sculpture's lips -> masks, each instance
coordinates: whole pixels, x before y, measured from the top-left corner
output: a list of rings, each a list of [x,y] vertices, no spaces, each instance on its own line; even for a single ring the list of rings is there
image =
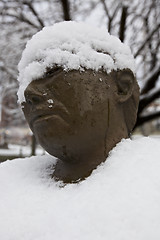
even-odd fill
[[[34,124],[48,119],[54,116],[57,116],[54,114],[43,114],[45,115],[41,115],[35,116],[32,120],[32,124]]]
[[[67,112],[62,109],[60,109],[62,110],[59,109],[55,110],[51,112],[34,112],[36,113],[32,114],[32,118],[30,120],[30,125],[32,128],[35,124],[42,123],[40,122],[45,121],[51,118],[55,118],[59,119],[57,118],[64,120],[62,121],[68,122],[69,118],[68,120],[68,112]]]

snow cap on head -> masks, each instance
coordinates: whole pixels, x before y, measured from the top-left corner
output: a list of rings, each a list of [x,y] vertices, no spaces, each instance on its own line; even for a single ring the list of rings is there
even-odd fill
[[[31,38],[28,42],[18,66],[19,74],[18,80],[19,82],[19,87],[18,94],[19,102],[25,101],[24,95],[24,91],[31,81],[42,77],[48,67],[50,68],[55,66],[62,67],[65,71],[72,70],[80,70],[91,69],[97,71],[101,69],[109,73],[113,70],[124,69],[129,68],[134,74],[135,70],[134,59],[128,46],[124,45],[117,37],[111,35],[104,29],[99,29],[83,23],[71,21],[66,21],[64,22],[57,23],[52,26],[45,27]]]

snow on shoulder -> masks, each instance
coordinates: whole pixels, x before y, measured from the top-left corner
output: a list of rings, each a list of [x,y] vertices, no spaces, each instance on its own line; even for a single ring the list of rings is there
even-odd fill
[[[8,240],[12,239],[17,240],[60,240],[107,240],[105,239],[114,240],[152,240],[160,240],[160,162],[160,139],[142,138],[134,140],[123,140],[112,150],[108,159],[95,170],[93,172],[90,177],[78,184],[68,184],[64,187],[60,188],[58,183],[53,180],[50,176],[53,170],[53,166],[56,161],[54,157],[48,156],[34,157],[9,161],[0,164],[0,191],[1,195],[0,200],[0,239],[4,240]]]
[[[19,74],[18,80],[20,85],[18,93],[19,102],[25,101],[24,96],[24,91],[30,82],[43,76],[47,68],[57,66],[62,67],[65,71],[72,70],[78,70],[82,71],[85,69],[91,69],[97,71],[102,69],[108,73],[113,70],[129,68],[134,73],[135,71],[134,60],[129,47],[125,45],[116,37],[109,34],[105,28],[99,29],[86,24],[72,21],[67,21],[54,24],[53,26],[45,27],[39,32],[34,35],[28,42],[24,51],[20,62],[18,66]]]

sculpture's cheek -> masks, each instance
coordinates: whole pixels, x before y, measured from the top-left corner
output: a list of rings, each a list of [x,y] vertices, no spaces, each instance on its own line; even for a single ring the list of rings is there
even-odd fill
[[[49,116],[37,119],[33,124],[33,131],[35,135],[39,136],[39,138],[47,137],[61,138],[61,135],[65,133],[63,132],[67,130],[68,133],[69,126],[67,122],[62,118],[58,115],[51,115]]]

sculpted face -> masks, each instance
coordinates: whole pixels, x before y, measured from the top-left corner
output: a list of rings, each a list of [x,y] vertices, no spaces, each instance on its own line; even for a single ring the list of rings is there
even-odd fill
[[[26,103],[23,103],[24,107],[23,109],[27,120],[32,130],[38,139],[41,145],[51,154],[60,158],[66,158],[66,154],[70,152],[73,148],[80,149],[81,154],[89,148],[89,145],[97,145],[98,138],[103,138],[104,141],[105,129],[108,129],[109,121],[109,111],[108,106],[109,102],[109,98],[112,98],[110,88],[111,80],[108,76],[108,81],[106,84],[106,77],[104,73],[95,74],[94,72],[90,71],[80,73],[77,71],[73,71],[65,73],[63,70],[59,69],[48,74],[45,78],[33,81],[27,88],[25,92]],[[71,156],[69,156],[69,160],[71,160]]]
[[[75,70],[66,72],[59,68],[57,69],[50,69],[42,79],[35,80],[30,83],[25,91],[26,102],[23,103],[23,111],[31,129],[42,146],[47,152],[54,156],[58,157],[63,164],[68,163],[78,167],[84,165],[90,165],[89,169],[92,170],[101,162],[105,160],[108,153],[122,137],[128,137],[128,132],[126,128],[122,109],[123,105],[121,99],[126,97],[124,93],[120,93],[115,82],[115,73],[107,74],[103,72],[94,72],[91,70],[80,72]],[[75,177],[71,177],[71,179],[78,179],[80,176]],[[61,171],[63,167],[59,167],[57,171]],[[68,182],[72,180],[64,180]],[[62,173],[61,175],[66,175]]]

